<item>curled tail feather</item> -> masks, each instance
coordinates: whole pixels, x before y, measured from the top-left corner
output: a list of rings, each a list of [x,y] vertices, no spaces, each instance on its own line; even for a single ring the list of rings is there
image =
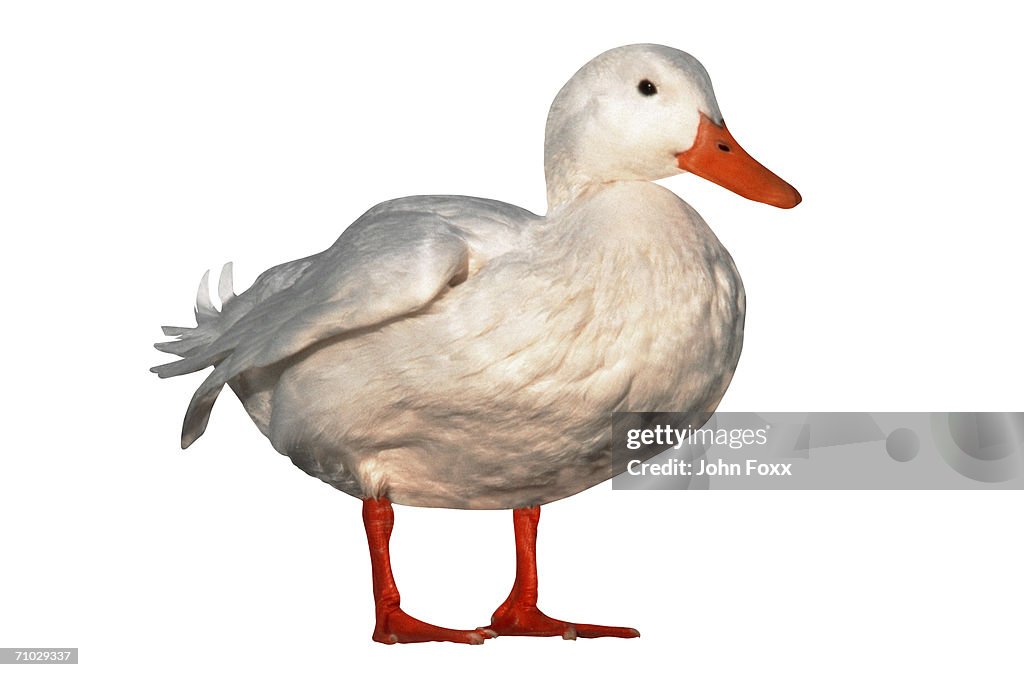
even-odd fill
[[[153,344],[158,350],[178,356],[184,359],[153,367],[151,371],[165,378],[193,372],[215,364],[228,354],[208,354],[204,350],[230,326],[223,317],[223,313],[234,300],[232,263],[228,262],[222,269],[218,284],[218,292],[222,310],[218,311],[211,302],[209,284],[209,270],[203,275],[198,290],[195,305],[196,327],[163,326],[162,331],[166,336],[175,337],[174,340]],[[208,387],[220,377],[215,371],[203,384],[192,399],[183,426],[181,443],[184,450],[205,432],[213,405],[224,383]]]
[[[155,343],[154,347],[160,351],[176,355],[185,359],[150,368],[163,379],[197,371],[213,364],[224,356],[200,356],[202,351],[227,329],[222,320],[222,311],[218,311],[213,305],[210,299],[209,282],[209,270],[202,277],[198,290],[195,305],[195,314],[197,326],[192,328],[172,326],[161,327],[165,335],[176,338],[170,341]],[[218,285],[218,293],[223,311],[236,297],[233,288],[233,265],[229,262],[222,269]]]

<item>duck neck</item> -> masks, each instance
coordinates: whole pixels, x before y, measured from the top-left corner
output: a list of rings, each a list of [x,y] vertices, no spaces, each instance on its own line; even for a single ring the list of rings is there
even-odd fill
[[[553,104],[546,121],[544,151],[544,162],[548,207],[549,213],[571,202],[595,181],[592,163],[586,161],[584,157],[587,153],[587,145],[581,140],[586,137],[588,119],[584,111],[569,113],[560,103],[564,95],[564,87]],[[585,166],[592,171],[584,171]]]
[[[576,199],[594,180],[583,172],[568,157],[556,155],[545,159],[545,176],[547,191],[548,214]]]

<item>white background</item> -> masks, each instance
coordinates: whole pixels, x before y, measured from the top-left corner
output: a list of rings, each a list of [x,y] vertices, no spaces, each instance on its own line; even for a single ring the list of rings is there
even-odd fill
[[[653,670],[691,674],[1021,674],[1020,619],[1023,595],[1019,492],[678,493],[612,492],[607,484],[544,508],[539,547],[542,608],[568,620],[636,625],[644,636],[633,641],[500,638],[481,647],[373,645],[369,563],[356,501],[301,473],[269,447],[228,392],[217,405],[208,434],[188,452],[178,451],[178,426],[198,376],[160,381],[146,370],[163,356],[151,349],[161,324],[187,324],[201,271],[233,259],[240,289],[266,267],[323,249],[361,212],[382,199],[423,192],[490,196],[543,212],[542,135],[547,105],[563,82],[589,58],[610,47],[644,40],[689,50],[708,67],[730,129],[752,154],[799,188],[805,202],[792,212],[752,203],[691,176],[665,182],[698,209],[731,251],[746,281],[749,307],[746,347],[723,410],[1022,410],[1020,158],[1019,35],[1003,4],[976,2],[959,11],[948,5],[674,2],[500,4],[124,3],[7,2],[0,11],[0,230],[4,241],[3,444],[0,471],[0,646],[79,646],[80,666],[37,670],[90,675],[237,674],[616,674]],[[406,609],[434,623],[471,628],[484,623],[511,585],[514,561],[510,514],[398,508],[393,555]]]

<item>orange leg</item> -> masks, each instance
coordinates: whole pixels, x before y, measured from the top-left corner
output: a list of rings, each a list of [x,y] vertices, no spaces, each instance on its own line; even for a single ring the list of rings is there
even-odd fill
[[[561,636],[566,639],[606,637],[634,638],[639,636],[639,632],[633,628],[573,623],[552,619],[537,609],[538,587],[536,556],[536,546],[537,528],[540,516],[540,506],[513,510],[516,546],[516,578],[509,596],[492,615],[491,624],[481,630],[500,635],[543,636]]]
[[[386,644],[437,641],[446,641],[471,644],[482,644],[485,638],[495,636],[482,630],[472,631],[453,630],[426,623],[406,614],[400,607],[400,596],[393,575],[390,562],[389,543],[394,523],[394,513],[388,498],[375,499],[365,499],[363,505],[363,519],[369,545],[376,612],[376,622],[372,640]]]

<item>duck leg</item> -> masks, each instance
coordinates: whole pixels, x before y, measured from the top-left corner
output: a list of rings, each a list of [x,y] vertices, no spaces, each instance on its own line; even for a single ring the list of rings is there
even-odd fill
[[[390,501],[384,497],[377,499],[364,499],[362,514],[370,551],[373,587],[376,613],[376,622],[372,640],[387,644],[435,641],[446,641],[471,644],[482,644],[485,638],[493,635],[480,630],[474,631],[453,630],[426,623],[406,614],[400,607],[400,595],[394,579],[390,563],[389,542],[394,523],[394,513]]]
[[[501,635],[538,636],[561,636],[565,639],[611,637],[631,638],[639,636],[639,632],[633,628],[571,623],[550,618],[537,608],[538,584],[536,557],[536,544],[537,530],[540,514],[540,505],[513,510],[516,547],[516,578],[509,596],[492,615],[491,624],[480,630]]]

